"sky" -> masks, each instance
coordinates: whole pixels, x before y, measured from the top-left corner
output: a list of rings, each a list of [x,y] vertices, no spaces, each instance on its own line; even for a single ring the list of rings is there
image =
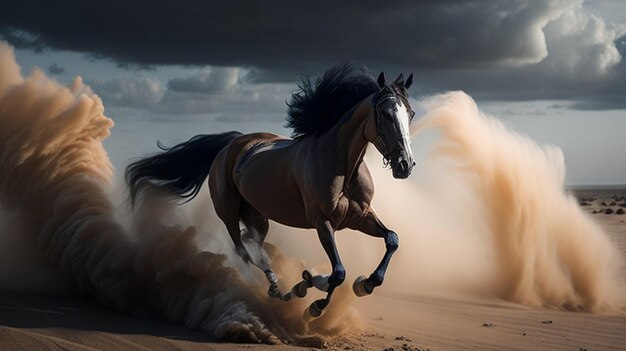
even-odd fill
[[[626,184],[626,0],[523,0],[357,1],[274,2],[244,1],[48,1],[22,0],[2,5],[0,16],[0,39],[13,45],[25,75],[37,66],[65,84],[80,75],[105,102],[106,114],[117,123],[105,145],[119,170],[131,159],[156,150],[156,139],[170,144],[182,141],[195,134],[239,130],[244,132],[269,131],[287,135],[291,132],[284,128],[285,102],[296,89],[296,79],[303,74],[321,74],[335,64],[347,61],[362,63],[375,75],[384,70],[387,76],[414,73],[415,79],[410,91],[415,106],[421,97],[452,90],[464,90],[476,100],[480,108],[502,120],[509,127],[538,141],[562,147],[568,168],[567,185]],[[415,140],[415,148],[427,147],[426,141]]]

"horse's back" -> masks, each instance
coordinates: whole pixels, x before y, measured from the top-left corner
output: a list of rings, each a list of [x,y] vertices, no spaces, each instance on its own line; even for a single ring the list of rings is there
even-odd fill
[[[292,173],[293,159],[291,149],[297,141],[286,137],[270,133],[254,133],[241,136],[233,140],[221,153],[215,163],[209,180],[212,195],[216,204],[221,200],[214,197],[237,196],[245,201],[265,217],[290,226],[301,227],[310,227],[305,219],[304,209],[299,190]]]

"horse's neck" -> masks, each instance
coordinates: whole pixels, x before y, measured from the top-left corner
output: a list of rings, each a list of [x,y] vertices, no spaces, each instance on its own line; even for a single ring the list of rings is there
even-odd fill
[[[329,136],[334,139],[334,145],[337,145],[340,166],[345,176],[346,182],[349,182],[355,173],[356,169],[362,160],[369,142],[366,137],[366,132],[372,127],[371,124],[373,120],[373,109],[369,97],[360,103],[353,109],[351,114],[347,114],[342,121],[329,131]]]

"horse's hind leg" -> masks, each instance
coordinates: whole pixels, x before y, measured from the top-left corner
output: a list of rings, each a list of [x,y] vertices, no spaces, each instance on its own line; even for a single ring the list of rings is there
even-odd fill
[[[268,292],[270,296],[286,301],[294,297],[306,297],[307,289],[312,286],[306,279],[297,284],[286,294],[281,293],[278,286],[278,280],[271,267],[271,260],[263,247],[263,243],[267,234],[269,227],[268,220],[257,211],[244,201],[242,201],[241,212],[242,221],[245,227],[242,237],[242,241],[247,251],[250,255],[250,261],[263,271],[270,285]]]
[[[236,252],[245,262],[249,262],[251,258],[244,245],[241,239],[240,216],[240,210],[242,203],[241,196],[233,184],[226,182],[218,184],[210,182],[212,199],[216,213],[225,225],[235,247]]]
[[[242,242],[247,251],[250,255],[250,261],[256,266],[264,271],[270,269],[271,260],[262,246],[263,243],[269,228],[269,224],[267,219],[261,217],[253,218],[246,216],[242,216],[241,219],[243,226],[241,237]]]
[[[252,258],[248,251],[244,245],[241,238],[242,232],[239,223],[239,217],[234,218],[222,219],[232,240],[234,244],[236,253],[241,257],[244,262],[249,263]]]

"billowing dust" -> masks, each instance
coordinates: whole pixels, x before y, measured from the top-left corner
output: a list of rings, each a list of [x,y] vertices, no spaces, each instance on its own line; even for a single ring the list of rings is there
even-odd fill
[[[323,337],[361,326],[358,314],[350,305],[354,299],[349,280],[339,289],[323,317],[308,323],[302,319],[304,309],[320,294],[286,303],[269,299],[264,275],[239,260],[222,225],[213,212],[206,191],[189,205],[177,208],[163,194],[147,194],[133,213],[127,207],[125,193],[112,187],[112,168],[102,144],[114,122],[105,116],[102,101],[78,78],[65,88],[38,70],[23,79],[10,47],[0,43],[0,200],[4,209],[0,216],[0,289],[86,294],[119,311],[140,315],[157,315],[194,329],[205,331],[217,339],[241,342],[286,342],[319,345]],[[480,114],[471,98],[461,93],[449,93],[425,101],[427,113],[413,127],[415,133],[436,129],[440,135],[410,181],[398,182],[380,167],[376,156],[367,156],[377,188],[374,206],[385,224],[399,234],[401,245],[390,266],[384,288],[408,293],[435,288],[485,294],[530,305],[593,311],[610,310],[624,306],[615,278],[618,257],[604,233],[563,190],[564,166],[560,151],[507,131],[497,120]],[[297,282],[304,267],[328,274],[327,260],[313,232],[272,225],[267,247],[284,290]],[[384,253],[382,241],[345,230],[337,234],[340,253],[353,280],[359,274],[370,274]]]
[[[506,129],[499,120],[481,113],[472,99],[462,92],[451,92],[422,101],[425,114],[411,128],[415,139],[422,137],[433,139],[426,156],[415,168],[410,181],[395,181],[388,171],[381,168],[380,155],[374,152],[365,156],[377,186],[373,206],[386,226],[398,233],[401,242],[387,272],[384,289],[408,294],[454,292],[492,296],[530,306],[596,312],[624,312],[626,294],[618,276],[621,257],[599,225],[579,207],[576,198],[564,189],[565,167],[562,152],[554,146],[538,144],[529,138]],[[379,239],[369,238],[359,233],[348,231],[337,234],[339,249],[348,271],[354,276],[371,273],[384,253],[384,243]],[[305,233],[293,234],[293,229],[280,227],[272,240],[291,255],[304,258],[308,263],[319,262],[324,253],[318,250],[311,254],[312,243],[303,244]]]
[[[304,322],[302,316],[308,301],[299,300],[286,303],[271,300],[267,295],[264,281],[255,277],[248,267],[227,264],[228,255],[218,253],[224,249],[217,243],[215,252],[201,250],[197,242],[198,231],[185,223],[184,216],[176,211],[163,196],[152,194],[146,198],[133,216],[126,215],[124,220],[118,220],[109,194],[112,171],[109,160],[101,142],[108,136],[113,122],[103,115],[104,109],[101,100],[78,78],[67,88],[46,77],[42,71],[36,70],[28,78],[22,78],[11,49],[3,44],[0,48],[0,192],[2,204],[12,221],[3,223],[3,240],[19,237],[19,241],[12,244],[13,248],[21,248],[40,261],[60,280],[58,290],[69,290],[92,296],[104,304],[124,312],[143,315],[159,315],[193,329],[202,330],[221,340],[274,343],[282,341],[317,345],[322,336],[339,332],[356,317],[347,304],[337,303],[334,311],[311,323]],[[34,277],[15,274],[24,262],[12,261],[3,266],[3,287],[17,287],[36,288]],[[277,270],[300,275],[302,263],[283,256],[276,249],[271,249]],[[224,234],[219,231],[201,234],[203,236]],[[42,289],[51,290],[40,281]],[[241,268],[248,277],[239,274]]]

